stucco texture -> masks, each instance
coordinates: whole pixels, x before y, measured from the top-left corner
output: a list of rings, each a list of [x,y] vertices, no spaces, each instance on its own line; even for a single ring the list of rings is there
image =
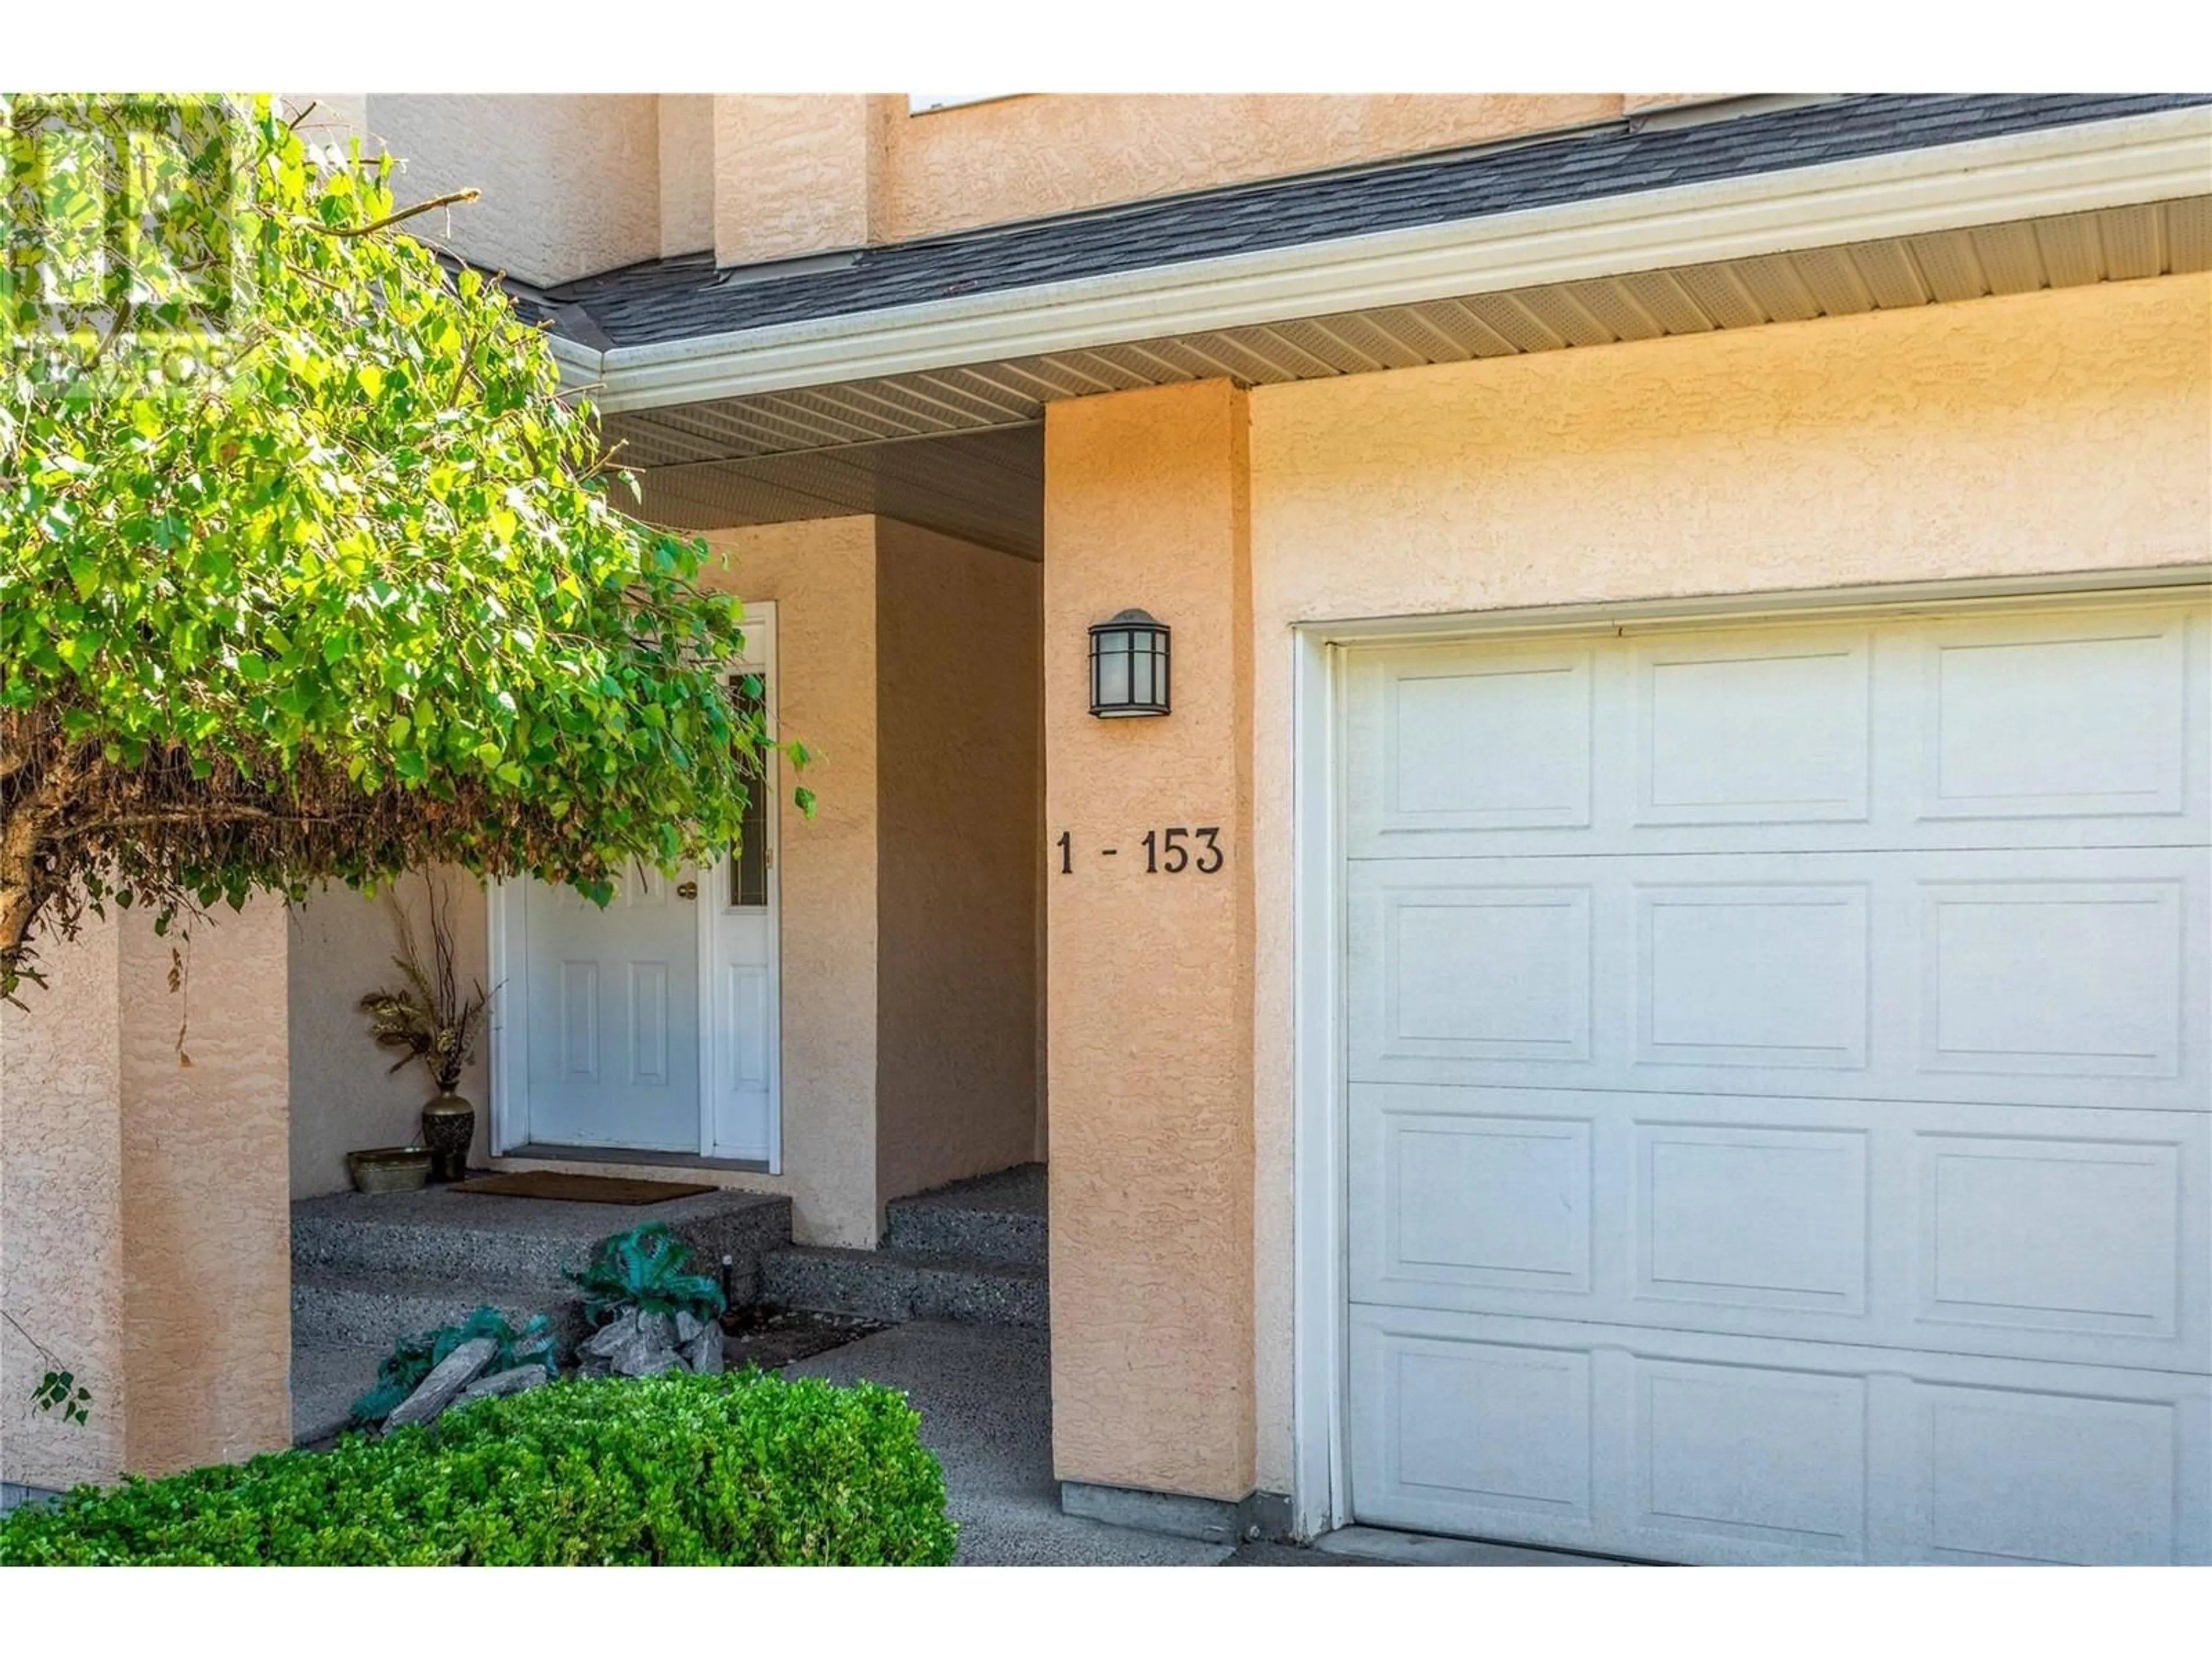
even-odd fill
[[[1048,842],[1070,835],[1074,873],[1046,875],[1054,1465],[1058,1477],[1237,1499],[1253,1486],[1250,842],[1249,826],[1250,648],[1244,394],[1219,381],[1053,404],[1046,423],[1045,707]],[[1097,720],[1087,713],[1087,626],[1139,605],[1173,629],[1173,713],[1166,718]],[[1224,862],[1217,873],[1146,874],[1143,835],[1172,825],[1218,827]]]
[[[794,1233],[800,1242],[868,1249],[876,1243],[877,913],[878,830],[875,520],[863,516],[732,530],[710,536],[718,559],[703,574],[708,585],[776,605],[777,708],[781,733],[799,738],[817,757],[805,771],[819,805],[811,821],[792,807],[787,769],[779,788],[777,868],[781,929],[782,1174],[713,1170],[683,1177],[792,1197]],[[530,1165],[668,1179],[665,1167],[533,1163]]]
[[[290,1189],[295,1199],[345,1190],[351,1183],[343,1159],[348,1152],[409,1144],[419,1133],[421,1109],[436,1091],[421,1066],[412,1061],[393,1073],[394,1052],[377,1048],[359,1004],[362,995],[398,981],[394,905],[409,917],[420,952],[428,957],[428,890],[423,874],[413,872],[373,898],[337,885],[319,890],[289,914],[287,965],[290,1042]],[[448,901],[461,988],[492,987],[489,975],[487,900],[482,884],[464,872],[441,869],[435,877]],[[487,1157],[489,1098],[488,1045],[481,1045],[458,1091],[477,1106],[477,1124],[471,1162],[479,1164]]]
[[[1249,751],[1255,757],[1256,1285],[1259,1486],[1287,1491],[1291,1471],[1291,624],[1308,621],[2200,563],[2212,557],[2212,276],[2187,276],[1262,389],[1250,394],[1255,691]]]
[[[127,1405],[121,1122],[122,1103],[118,924],[88,918],[76,942],[49,939],[39,946],[46,986],[27,988],[21,1008],[0,1002],[0,1307],[9,1317],[0,1322],[0,1480],[55,1488],[112,1479],[123,1466]],[[95,1397],[90,1423],[77,1426],[31,1409],[30,1391],[56,1361],[72,1370]]]
[[[281,902],[264,899],[191,927],[182,990],[168,988],[173,940],[157,938],[143,912],[88,926],[76,941],[45,947],[52,983],[0,1015],[0,1290],[9,1314],[79,1374],[95,1395],[88,1425],[31,1415],[26,1396],[45,1362],[18,1333],[9,1330],[0,1390],[0,1465],[7,1480],[49,1487],[180,1468],[279,1448],[290,1443],[289,1188],[284,1156],[288,1054],[284,916]]]
[[[1624,112],[1621,94],[1059,94],[1017,97],[896,118],[886,125],[874,239],[898,240],[1145,198],[1504,138],[1516,134],[1615,118]]]
[[[1629,107],[1623,94],[1024,95],[912,114],[902,94],[718,94],[714,101],[714,239],[718,263],[727,265],[790,258],[1059,214],[1151,197],[1384,159],[1618,118]]]
[[[664,251],[659,155],[663,128],[659,97],[649,94],[374,94],[366,100],[370,136],[404,163],[394,190],[403,203],[423,200],[467,186],[481,191],[480,199],[410,225],[433,243],[533,284],[549,285],[658,256]]]
[[[658,99],[660,252],[665,257],[713,248],[714,242],[714,98],[710,94],[661,94]]]
[[[714,164],[714,246],[720,265],[747,264],[860,246],[872,240],[872,206],[884,148],[882,136],[889,114],[884,100],[859,94],[716,95],[713,117]]]
[[[720,265],[774,262],[1270,177],[1367,162],[1600,121],[1713,94],[1710,94],[1023,95],[910,115],[903,94],[338,94],[316,117],[319,137],[359,131],[404,160],[402,195],[411,201],[472,185],[483,198],[420,225],[424,236],[470,259],[544,286],[648,258],[713,248]]]
[[[120,929],[123,1212],[127,1389],[124,1468],[150,1475],[279,1449],[291,1443],[289,1183],[284,1150],[288,1120],[287,925],[283,902],[265,896],[192,931],[182,994],[168,989],[171,941],[155,937],[143,914]]]
[[[890,520],[878,520],[878,797],[880,820],[877,1185],[879,1202],[1029,1161],[1037,1144],[1039,975],[1037,868],[1041,843],[1040,569],[1036,563]]]

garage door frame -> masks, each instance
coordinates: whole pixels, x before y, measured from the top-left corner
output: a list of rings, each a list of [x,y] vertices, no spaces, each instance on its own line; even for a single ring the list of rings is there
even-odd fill
[[[1349,1406],[1347,1103],[1341,975],[1345,951],[1340,744],[1344,654],[1346,647],[1425,640],[1474,641],[1637,627],[1750,623],[1764,619],[1896,618],[1935,610],[1948,617],[2039,601],[2122,601],[2163,593],[2179,599],[2212,598],[2212,564],[2154,568],[1503,610],[1491,612],[1301,623],[1291,629],[1292,844],[1292,1437],[1294,1524],[1300,1536],[1313,1537],[1351,1522],[1345,1435]]]

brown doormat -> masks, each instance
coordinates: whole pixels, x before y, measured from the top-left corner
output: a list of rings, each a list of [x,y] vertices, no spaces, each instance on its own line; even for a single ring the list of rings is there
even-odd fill
[[[653,1204],[718,1191],[714,1185],[593,1176],[550,1171],[529,1171],[491,1176],[462,1182],[447,1189],[454,1193],[635,1206]]]

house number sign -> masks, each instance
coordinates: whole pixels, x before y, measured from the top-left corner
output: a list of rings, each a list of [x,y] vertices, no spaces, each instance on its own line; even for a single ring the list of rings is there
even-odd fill
[[[1223,869],[1225,860],[1218,826],[1173,826],[1146,830],[1137,846],[1129,849],[1134,857],[1140,850],[1146,874],[1174,875],[1190,873],[1211,875]],[[1063,830],[1056,839],[1061,875],[1073,874],[1076,856],[1071,832]],[[1123,849],[1115,845],[1097,848],[1097,857],[1118,859]]]

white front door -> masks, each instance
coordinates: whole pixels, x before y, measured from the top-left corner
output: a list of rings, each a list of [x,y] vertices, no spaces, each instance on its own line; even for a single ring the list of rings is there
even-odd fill
[[[676,881],[650,869],[632,869],[605,911],[569,888],[525,882],[520,898],[528,953],[522,980],[528,1029],[524,1065],[531,1144],[696,1152],[700,1151],[700,1060],[696,901],[681,894],[698,888],[695,872],[687,866]]]
[[[642,866],[628,871],[605,910],[568,889],[527,880],[501,884],[493,902],[495,973],[501,984],[494,1035],[494,1116],[497,1150],[577,1148],[640,1151],[759,1162],[777,1169],[780,1160],[775,777],[773,761],[750,801],[741,851],[703,871],[687,865],[672,878]],[[774,609],[758,603],[747,607],[746,656],[727,671],[733,697],[764,700],[774,731]]]
[[[1346,657],[1344,754],[1351,1507],[1360,1520],[1638,1557],[1706,1563],[2212,1562],[2212,614],[2169,599],[1357,649]]]

